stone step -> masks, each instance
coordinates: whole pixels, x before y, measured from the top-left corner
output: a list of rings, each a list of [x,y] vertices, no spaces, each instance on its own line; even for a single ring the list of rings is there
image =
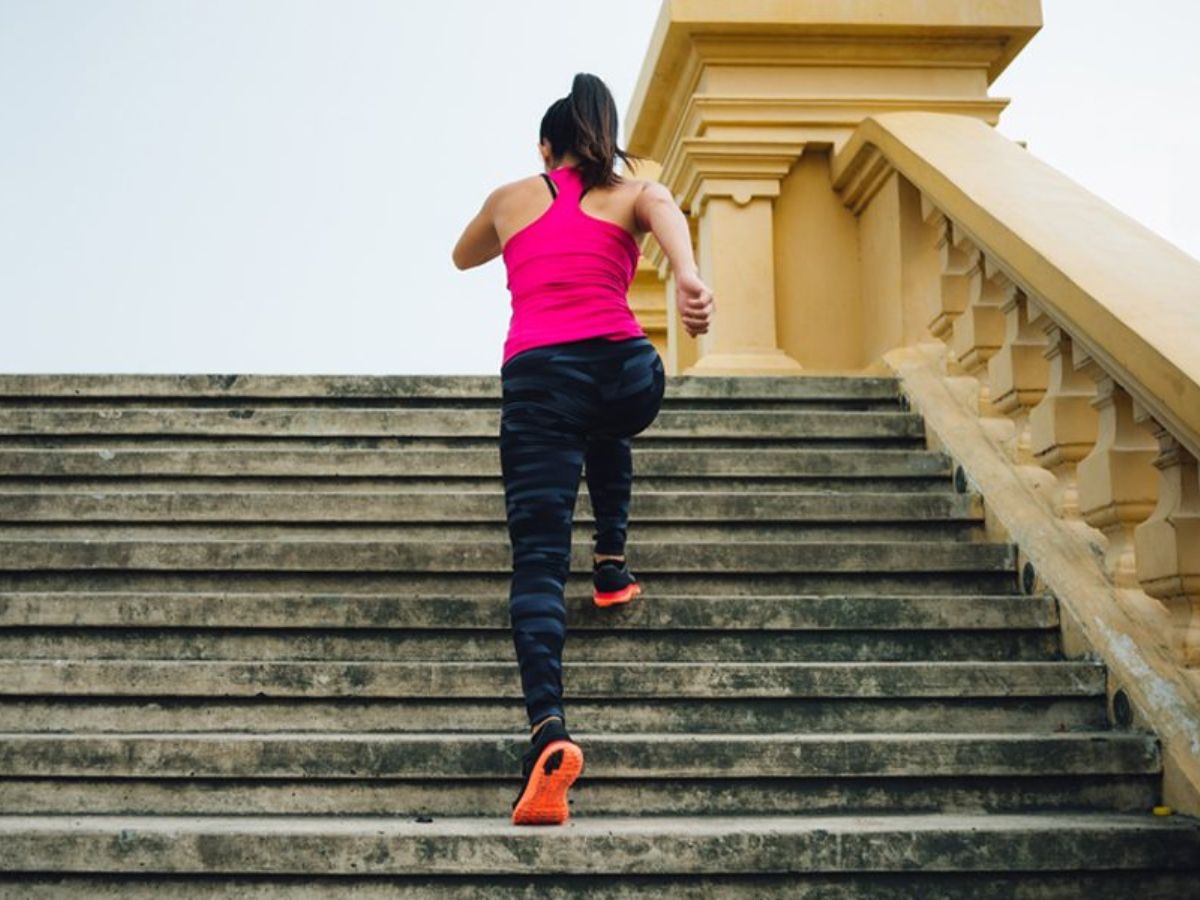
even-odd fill
[[[352,483],[333,474],[323,478],[210,478],[189,479],[151,478],[57,479],[40,483],[12,480],[0,484],[9,488],[19,484],[22,491],[40,496],[63,492],[92,493],[136,492],[175,490],[180,494],[212,490],[217,484],[223,492],[259,493],[285,486],[289,490],[317,495],[342,493],[349,482],[360,492],[395,493],[399,491],[460,493],[489,492],[502,485],[499,476],[480,479],[431,477],[380,479],[354,479]],[[635,496],[645,493],[741,493],[755,495],[761,493],[823,493],[850,497],[861,493],[880,494],[946,495],[951,483],[944,477],[879,479],[855,478],[777,478],[649,477],[636,473],[637,485]],[[586,482],[581,478],[577,496],[587,496]]]
[[[140,406],[117,408],[107,404],[90,407],[65,406],[16,408],[0,407],[0,435],[19,436],[42,435],[202,436],[343,437],[402,435],[412,437],[497,437],[500,427],[500,404],[484,409],[433,407],[409,408],[361,408],[321,406]],[[743,410],[663,410],[643,434],[666,438],[721,437],[747,441],[761,438],[882,440],[924,438],[924,421],[918,414],[904,411]]]
[[[1050,871],[1152,869],[1192,875],[1200,873],[1200,822],[1191,817],[1117,813],[1051,812],[1011,814],[928,814],[707,817],[580,816],[559,827],[513,826],[505,816],[436,818],[428,823],[395,817],[106,816],[81,814],[62,816],[0,816],[0,871],[152,873],[366,875],[476,876],[488,882],[502,874],[550,875],[717,874],[791,873],[803,879],[819,873]]]
[[[134,627],[138,628],[427,629],[465,628],[511,630],[506,594],[438,591],[371,594],[351,592],[332,584],[327,592],[311,584],[286,592],[224,590],[216,591],[0,591],[0,627],[63,626]],[[628,604],[601,610],[593,605],[590,589],[569,581],[564,599],[571,633],[597,628],[605,633],[666,630],[677,632],[689,630],[803,630],[867,632],[1057,629],[1059,619],[1055,598],[1050,594],[951,595],[748,595],[744,593],[676,594],[647,594]],[[819,639],[837,640],[837,633]]]
[[[867,898],[937,898],[941,900],[1009,900],[1016,897],[1044,900],[1128,900],[1132,898],[1183,898],[1194,885],[1195,870],[1185,869],[1162,871],[1133,868],[1059,872],[1048,870],[1004,872],[918,871],[898,867],[890,871],[789,874],[690,874],[673,872],[665,874],[553,873],[547,876],[524,874],[447,877],[424,875],[370,875],[270,874],[213,876],[205,873],[165,874],[82,874],[72,873],[0,875],[0,900],[190,900],[201,897],[217,900],[502,900],[689,900],[760,900],[765,897],[785,897],[791,900],[863,900]]]
[[[324,488],[342,491],[345,478],[501,478],[500,461],[495,436],[471,448],[466,440],[453,448],[346,447],[337,445],[297,447],[295,440],[215,441],[192,441],[189,446],[166,449],[134,441],[102,440],[89,435],[74,439],[68,447],[51,446],[55,439],[37,438],[37,446],[14,448],[14,437],[0,443],[0,469],[6,476],[67,478],[94,477],[202,478],[206,480],[172,482],[171,490],[212,490],[211,478],[220,478],[222,487],[240,476],[286,476],[294,488],[297,479],[335,476],[339,480]],[[639,435],[630,448],[640,491],[652,478],[711,479],[716,487],[736,478],[843,479],[848,481],[917,480],[935,479],[944,490],[950,486],[951,460],[944,454],[922,449],[816,449],[807,446],[706,449],[693,443],[681,454],[679,446],[654,449]],[[50,493],[60,490],[55,480],[21,486],[26,490]],[[97,489],[118,490],[121,483],[96,482]],[[130,489],[143,491],[146,486],[133,482]],[[175,446],[185,441],[171,438]]]
[[[201,521],[179,522],[143,522],[127,524],[115,518],[76,524],[49,522],[0,526],[0,541],[52,541],[69,543],[119,541],[251,541],[256,542],[323,541],[334,543],[349,541],[389,542],[395,544],[427,544],[452,538],[458,542],[493,543],[509,540],[507,523],[435,521],[431,523],[367,524],[316,522],[229,522],[214,518],[211,525]],[[751,518],[739,523],[645,522],[640,519],[635,522],[637,544],[649,543],[677,545],[759,543],[803,544],[943,542],[952,543],[975,543],[986,537],[982,521],[942,519],[898,521],[755,523]],[[585,516],[575,519],[575,539],[590,542],[596,530],[595,520]]]
[[[0,435],[0,446],[14,450],[43,449],[48,451],[84,449],[98,454],[107,451],[117,453],[124,449],[156,447],[165,452],[198,450],[219,451],[287,451],[316,452],[354,450],[408,452],[498,451],[497,434],[487,435],[469,434],[413,435],[401,433],[383,435],[369,434],[304,436],[232,434],[222,435],[126,435],[101,433]],[[702,434],[680,436],[643,431],[634,442],[642,450],[686,455],[701,452],[797,451],[809,450],[828,453],[851,452],[929,452],[924,436],[858,438],[822,435],[806,436],[760,436],[750,443],[742,437]]]
[[[1104,691],[1105,667],[1091,660],[1009,662],[963,661],[959,662],[713,663],[673,663],[632,661],[576,663],[563,655],[563,685],[572,697],[748,697],[880,697],[1093,696]],[[0,660],[0,696],[28,695],[187,696],[510,698],[521,697],[520,676],[513,662],[377,661],[373,662],[201,660],[18,660]]]
[[[1151,774],[1162,770],[1159,744],[1152,734],[1114,732],[1043,734],[986,733],[858,734],[594,734],[572,727],[572,735],[584,750],[585,761],[580,783],[611,779],[775,778],[897,776],[916,778],[981,775]],[[314,734],[308,731],[270,734],[240,733],[0,734],[0,777],[275,778],[510,779],[519,790],[520,756],[529,746],[528,735],[507,733]]]
[[[0,593],[90,592],[101,605],[105,594],[137,592],[196,594],[218,592],[320,595],[332,598],[384,594],[394,597],[489,596],[507,599],[511,586],[511,573],[436,572],[314,571],[199,570],[61,569],[0,570]],[[694,573],[663,572],[647,575],[634,565],[644,589],[640,601],[673,596],[734,597],[755,598],[789,596],[940,596],[948,603],[958,596],[1009,595],[1019,592],[1015,572],[1005,570],[985,571],[920,572],[863,570],[842,572],[758,573],[720,572]],[[591,568],[575,563],[566,583],[566,596],[586,595],[590,603],[592,584]]]
[[[36,398],[0,400],[0,408],[15,409],[69,407],[73,409],[96,409],[115,410],[155,408],[205,408],[219,404],[223,408],[252,409],[272,408],[373,409],[415,409],[432,408],[464,411],[499,408],[502,400],[498,387],[495,396],[419,396],[357,398],[349,397],[324,398],[312,397],[286,398],[203,398],[191,396],[172,398],[145,398],[133,396],[119,396],[108,398],[47,400]],[[895,396],[868,396],[754,397],[684,396],[667,391],[661,408],[670,410],[729,411],[819,411],[828,412],[903,411],[905,400]]]
[[[404,543],[440,541],[450,537],[460,541],[493,542],[509,539],[505,522],[481,523],[438,522],[429,524],[361,525],[342,522],[334,526],[292,522],[269,523],[193,524],[103,522],[98,519],[91,524],[70,525],[42,524],[0,526],[0,540],[52,539],[57,541],[150,540],[172,541],[179,538],[223,540],[310,540],[314,539],[391,541]],[[636,530],[637,542],[688,544],[724,542],[839,543],[933,541],[966,543],[980,541],[986,536],[982,521],[942,519],[898,521],[755,523],[749,520],[737,523],[646,522],[638,518],[630,532]],[[575,536],[590,539],[596,524],[587,515],[575,518]]]
[[[405,541],[357,539],[350,533],[327,539],[206,540],[177,537],[143,540],[0,539],[0,566],[7,570],[42,569],[130,569],[363,571],[384,572],[476,572],[511,573],[513,551],[508,541]],[[710,542],[676,543],[638,541],[628,552],[631,567],[640,575],[658,572],[742,573],[853,572],[1005,572],[1015,574],[1016,550],[1012,544],[933,541],[857,542]],[[575,538],[569,564],[577,571],[592,571],[592,542]]]
[[[464,628],[435,630],[379,629],[366,633],[329,633],[321,630],[219,631],[188,629],[107,629],[70,627],[66,628],[28,628],[0,631],[0,659],[27,659],[324,660],[335,661],[422,660],[483,661],[513,659],[514,652],[511,628],[486,630]],[[975,659],[1033,661],[1057,658],[1057,632],[1048,627],[1040,630],[910,631],[785,631],[641,630],[628,626],[617,632],[601,628],[593,618],[590,629],[569,621],[569,659],[580,662],[636,659],[651,662],[765,662],[862,660],[867,661],[946,661]]]
[[[210,398],[223,399],[324,402],[337,404],[383,400],[483,400],[499,402],[503,394],[498,371],[491,375],[321,375],[76,373],[62,374],[0,374],[0,404],[11,405],[67,399],[73,402],[166,399],[202,402]],[[669,376],[665,383],[665,400],[692,399],[728,402],[747,400],[899,400],[898,379],[892,377],[807,375],[796,377],[762,376]]]
[[[500,490],[457,492],[417,490],[382,492],[307,492],[269,489],[213,492],[132,491],[118,490],[59,492],[0,490],[0,522],[0,540],[80,540],[221,539],[260,540],[276,538],[435,541],[451,535],[457,540],[508,541],[504,492]],[[947,493],[858,493],[846,496],[808,492],[638,492],[636,526],[639,540],[654,542],[817,541],[821,542],[934,540],[967,541],[982,538],[982,506],[978,496]],[[595,530],[595,521],[585,484],[578,495],[573,517],[578,535]]]
[[[850,808],[860,815],[903,812],[1039,812],[1062,809],[1142,813],[1161,802],[1160,773],[1126,774],[1075,773],[1063,775],[973,774],[920,777],[857,774],[853,777],[719,777],[691,779],[591,778],[585,773],[573,786],[569,801],[573,816],[627,815],[633,809],[640,815],[726,816],[839,814]],[[307,778],[272,777],[263,779],[195,777],[165,779],[150,777],[40,777],[0,778],[0,804],[7,814],[104,813],[138,815],[310,815],[467,816],[507,810],[521,783],[515,777],[450,780],[441,778],[400,779],[371,777]]]
[[[315,522],[332,526],[373,522],[383,523],[432,522],[459,525],[472,522],[506,526],[505,492],[502,487],[468,492],[416,490],[369,491],[342,490],[317,493],[271,486],[254,491],[204,490],[181,492],[159,489],[46,492],[40,490],[0,489],[0,522],[20,523],[47,520],[117,522],[123,526],[141,522]],[[982,522],[983,508],[978,495],[946,493],[857,493],[847,496],[813,492],[639,491],[636,495],[636,525],[641,528],[661,521],[716,524],[769,523],[777,526],[814,522],[846,523],[951,521]],[[594,523],[594,513],[585,482],[577,495],[574,518],[576,524]],[[0,534],[7,537],[16,529],[6,528]],[[21,528],[21,534],[37,534]]]
[[[593,732],[723,733],[732,730],[743,734],[950,731],[1019,732],[1096,731],[1110,727],[1103,693],[1064,696],[858,697],[591,698],[570,696],[571,726]],[[0,698],[0,731],[56,732],[132,730],[145,731],[231,731],[262,732],[296,730],[323,733],[355,731],[412,732],[454,732],[468,729],[519,732],[528,725],[522,701],[517,698],[468,699],[452,698],[390,698],[194,697],[15,696]]]

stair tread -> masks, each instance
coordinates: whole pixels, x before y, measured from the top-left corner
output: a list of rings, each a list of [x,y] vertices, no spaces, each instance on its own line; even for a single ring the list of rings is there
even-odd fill
[[[796,698],[942,696],[963,698],[992,697],[1099,696],[1104,693],[1105,666],[1088,660],[1006,661],[733,663],[715,662],[637,662],[564,662],[563,669],[571,677],[569,692],[573,698],[592,697],[682,698],[747,697]],[[393,697],[485,697],[493,700],[520,696],[520,679],[511,661],[331,662],[327,661],[26,659],[0,660],[0,695],[38,694],[132,696],[340,697],[350,699]]]
[[[323,374],[89,373],[28,374],[0,373],[0,398],[67,398],[126,399],[134,395],[141,401],[211,397],[228,398],[279,398],[333,402],[341,398],[361,399],[444,396],[465,396],[498,401],[501,397],[501,380],[498,374],[393,374],[387,375]],[[856,398],[866,395],[895,399],[899,393],[899,378],[888,375],[830,375],[806,374],[801,377],[756,376],[712,377],[668,375],[665,380],[665,398],[689,396],[736,400],[740,397],[835,397]]]
[[[627,744],[632,743],[811,743],[894,742],[939,744],[953,741],[962,743],[1047,741],[1054,742],[1125,742],[1136,744],[1157,742],[1157,737],[1151,732],[1126,732],[1091,729],[1057,732],[834,732],[772,733],[674,732],[591,732],[570,728],[571,737],[595,743]],[[528,742],[528,734],[523,731],[406,732],[347,731],[323,732],[296,730],[262,732],[240,731],[125,731],[77,732],[0,731],[1,738],[73,741],[113,740],[193,740],[207,742],[250,741],[435,743],[510,741]]]
[[[492,815],[465,817],[360,816],[226,815],[159,816],[90,814],[0,816],[0,867],[36,867],[44,871],[312,872],[360,875],[378,873],[494,876],[499,873],[771,872],[870,871],[923,868],[968,871],[1034,871],[1147,869],[1190,871],[1200,868],[1200,822],[1192,817],[1115,812],[925,813],[758,816],[574,816],[559,826],[515,826],[506,809]]]
[[[1031,811],[1019,813],[966,813],[962,812],[841,814],[769,816],[592,816],[570,820],[565,826],[593,834],[625,833],[629,834],[706,832],[717,835],[738,832],[820,832],[828,835],[939,830],[948,827],[972,831],[1047,830],[1082,828],[1192,832],[1200,842],[1200,818],[1177,813],[1168,816],[1104,811]],[[132,825],[189,832],[211,832],[216,831],[375,834],[380,830],[418,835],[434,832],[467,834],[510,833],[549,836],[559,830],[513,826],[506,818],[494,816],[436,817],[433,823],[415,823],[411,819],[386,816],[189,815],[181,816],[159,814],[133,815],[74,813],[17,815],[0,813],[0,834],[23,827],[69,830],[92,828],[126,828]]]

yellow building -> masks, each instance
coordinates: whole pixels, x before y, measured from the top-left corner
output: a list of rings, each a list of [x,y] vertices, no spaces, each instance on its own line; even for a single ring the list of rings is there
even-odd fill
[[[693,223],[697,260],[719,310],[707,335],[683,341],[666,260],[650,237],[632,301],[675,375],[897,374],[913,407],[924,415],[934,441],[955,457],[986,500],[990,533],[1019,543],[1025,561],[1063,605],[1065,645],[1075,654],[1097,653],[1110,668],[1109,695],[1164,740],[1166,800],[1176,808],[1200,811],[1200,376],[1200,264],[993,129],[1007,101],[987,95],[989,86],[1042,26],[1039,0],[665,0],[626,120],[628,150],[655,160],[651,175],[668,186]]]

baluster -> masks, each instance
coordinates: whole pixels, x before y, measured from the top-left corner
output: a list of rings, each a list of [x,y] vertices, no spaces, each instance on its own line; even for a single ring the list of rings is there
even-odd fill
[[[1000,348],[988,361],[989,392],[993,410],[1011,417],[1015,427],[1014,439],[1007,448],[1014,462],[1028,466],[1033,460],[1030,444],[1029,411],[1042,400],[1049,380],[1049,363],[1045,356],[1046,338],[1044,331],[1030,322],[1027,298],[1017,286],[1008,282],[1000,309],[1005,319],[1005,334]]]
[[[1144,590],[1165,605],[1171,622],[1168,644],[1179,662],[1185,666],[1200,667],[1200,483],[1196,458],[1160,424],[1135,403],[1134,417],[1138,422],[1147,422],[1157,441],[1159,452],[1153,464],[1159,473],[1157,505],[1148,519],[1136,527],[1134,533],[1137,577]]]
[[[1057,481],[1050,499],[1054,511],[1065,518],[1077,518],[1079,513],[1075,465],[1092,451],[1097,435],[1097,413],[1090,403],[1096,389],[1090,378],[1075,369],[1072,362],[1070,335],[1039,311],[1038,317],[1043,321],[1047,340],[1045,355],[1049,363],[1049,379],[1047,389],[1042,399],[1029,413],[1031,452],[1039,464],[1054,474]]]
[[[952,334],[954,322],[965,310],[969,302],[970,282],[968,277],[979,252],[950,221],[942,216],[943,226],[937,244],[941,271],[940,284],[940,308],[929,324],[929,330],[937,338],[948,343]]]
[[[966,274],[968,299],[966,310],[953,320],[950,345],[965,372],[980,380],[979,410],[981,415],[997,415],[992,407],[990,388],[986,375],[987,362],[1002,346],[1005,330],[1005,322],[1001,307],[1012,283],[987,255],[964,242],[963,253],[972,256]]]
[[[1133,399],[1077,344],[1073,346],[1074,366],[1093,380],[1097,391],[1091,402],[1098,419],[1097,440],[1091,452],[1076,467],[1079,512],[1087,523],[1103,532],[1107,539],[1105,566],[1117,587],[1138,588],[1133,535],[1135,527],[1150,515],[1156,504],[1158,474],[1153,464],[1159,448],[1152,434],[1133,419]]]

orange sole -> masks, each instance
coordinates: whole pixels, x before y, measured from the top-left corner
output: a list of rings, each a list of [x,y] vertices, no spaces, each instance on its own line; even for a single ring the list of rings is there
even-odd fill
[[[635,582],[620,591],[614,592],[604,592],[594,591],[593,597],[595,605],[604,607],[626,602],[637,596],[641,593],[641,588],[639,584]]]
[[[557,740],[550,742],[539,756],[524,790],[512,814],[512,823],[516,825],[529,824],[562,824],[569,818],[569,807],[567,801],[567,791],[583,769],[583,754],[581,748],[571,741]]]

